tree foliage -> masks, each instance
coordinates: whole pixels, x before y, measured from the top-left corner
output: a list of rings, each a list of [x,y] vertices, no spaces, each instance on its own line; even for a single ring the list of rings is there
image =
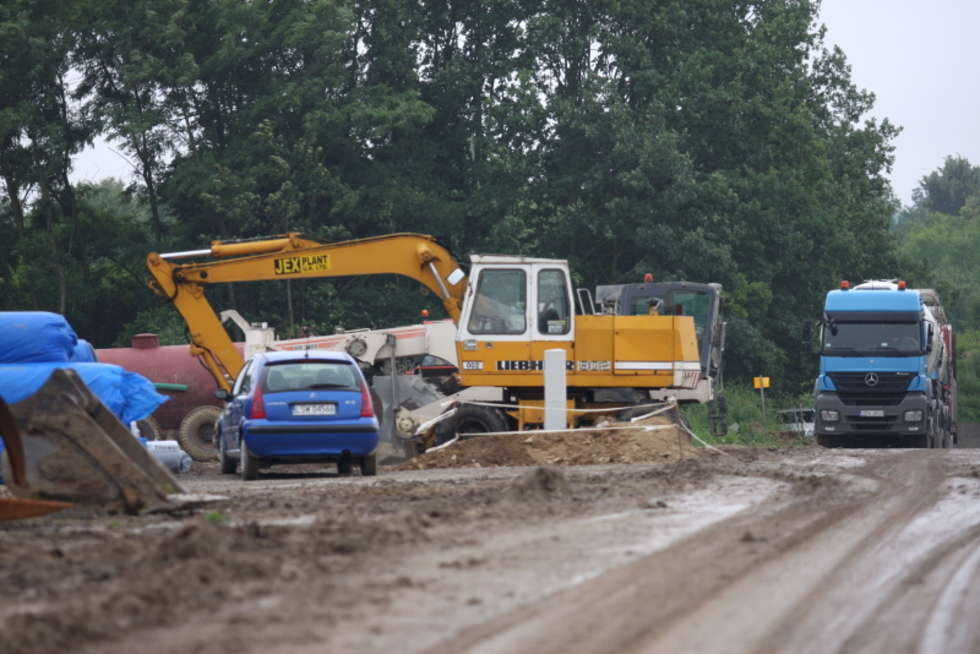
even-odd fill
[[[57,307],[47,293],[52,272],[29,268],[41,252],[66,251],[45,242],[50,200],[71,187],[39,192],[36,156],[21,156],[19,148],[66,160],[95,132],[114,138],[137,162],[138,179],[130,189],[116,188],[116,208],[129,207],[122,223],[97,189],[86,190],[81,212],[53,222],[79,229],[107,225],[105,237],[65,256],[87,286],[66,292],[63,306],[78,323],[90,308],[113,297],[121,312],[99,327],[95,342],[109,344],[155,313],[154,297],[120,296],[132,267],[148,249],[197,248],[210,241],[300,231],[328,241],[408,230],[436,234],[461,256],[481,250],[569,258],[579,286],[635,280],[642,274],[723,283],[732,323],[729,364],[735,375],[769,374],[801,388],[813,370],[798,344],[799,321],[817,314],[822,294],[835,279],[885,276],[897,263],[888,217],[895,211],[886,179],[896,127],[867,118],[875,98],[853,85],[844,53],[827,46],[811,0],[572,0],[489,0],[485,2],[364,0],[275,0],[268,3],[81,0],[66,12],[0,13],[0,26],[16,36],[49,29],[60,47],[44,50],[2,45],[14,72],[0,82],[14,88],[28,80],[74,96],[77,121],[53,123],[65,133],[76,124],[95,129],[59,146],[39,133],[26,99],[0,115],[7,145],[0,158],[7,193],[0,228],[12,230],[2,281],[8,308]],[[437,308],[403,283],[385,280],[345,280],[316,283],[235,285],[215,291],[216,304],[289,329],[410,322],[420,307]],[[57,83],[71,69],[82,77],[73,89]],[[38,3],[14,2],[24,12]]]
[[[904,211],[895,230],[899,240],[898,253],[903,276],[918,287],[932,287],[938,291],[957,335],[958,378],[961,420],[980,421],[980,323],[980,265],[975,254],[980,250],[980,169],[964,158],[948,156],[940,168],[923,177],[913,195],[913,206]]]
[[[980,192],[980,167],[971,165],[967,159],[959,156],[948,156],[940,169],[932,172],[922,178],[918,188],[912,193],[915,206],[927,211],[949,215],[958,215],[969,199]]]

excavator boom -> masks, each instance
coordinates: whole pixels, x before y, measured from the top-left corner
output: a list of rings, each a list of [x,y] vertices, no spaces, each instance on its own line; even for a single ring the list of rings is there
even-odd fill
[[[151,284],[156,292],[171,300],[190,328],[193,353],[201,357],[221,387],[229,390],[244,361],[225,331],[218,316],[206,298],[203,286],[233,282],[392,274],[409,277],[429,288],[440,300],[454,322],[459,320],[467,276],[449,251],[429,235],[404,233],[333,243],[319,243],[291,233],[270,239],[227,243],[215,240],[209,249],[148,255],[147,265],[153,277]],[[188,263],[177,263],[180,259],[209,259]]]

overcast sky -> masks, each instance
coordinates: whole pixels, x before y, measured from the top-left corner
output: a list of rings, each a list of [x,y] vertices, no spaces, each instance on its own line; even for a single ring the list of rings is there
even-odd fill
[[[891,178],[896,195],[905,204],[910,204],[912,191],[923,176],[939,168],[947,155],[962,155],[974,165],[980,165],[980,77],[977,67],[980,62],[980,38],[976,35],[980,22],[980,2],[972,0],[823,0],[821,18],[828,28],[827,41],[839,45],[845,53],[852,67],[852,80],[860,87],[876,94],[875,113],[902,127],[903,131],[895,141],[895,161]]]
[[[980,166],[980,75],[976,69],[980,60],[980,38],[976,35],[980,22],[980,0],[822,0],[821,19],[828,27],[827,42],[843,48],[852,68],[852,80],[860,87],[874,92],[877,97],[875,114],[903,128],[895,143],[895,161],[891,177],[894,191],[903,204],[910,204],[913,190],[923,176],[940,167],[946,155],[961,155]],[[95,181],[105,177],[130,178],[133,166],[101,141],[76,159],[73,180]]]

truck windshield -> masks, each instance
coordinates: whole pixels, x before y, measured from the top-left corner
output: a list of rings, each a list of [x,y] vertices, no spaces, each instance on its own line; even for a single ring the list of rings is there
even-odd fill
[[[837,322],[823,328],[823,354],[842,356],[865,356],[869,355],[888,356],[901,356],[918,355],[922,352],[919,323],[861,323]]]

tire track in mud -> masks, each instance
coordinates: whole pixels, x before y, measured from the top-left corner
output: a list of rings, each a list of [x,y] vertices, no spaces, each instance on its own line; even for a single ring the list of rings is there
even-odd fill
[[[976,579],[978,567],[969,561],[980,539],[980,503],[955,492],[952,482],[945,477],[944,468],[949,457],[940,453],[910,452],[892,464],[872,466],[871,472],[882,484],[871,505],[854,515],[867,534],[797,606],[756,650],[765,651],[776,645],[788,651],[806,652],[865,651],[911,652],[975,651],[975,647],[949,648],[951,640],[976,642],[976,630],[969,623],[950,619],[963,609],[964,593],[949,592],[953,578]],[[828,532],[823,541],[840,535]],[[852,524],[846,527],[853,532],[859,533]],[[979,606],[973,597],[973,612]],[[980,487],[972,480],[974,492]]]
[[[980,577],[980,529],[973,528],[962,545],[965,556],[959,557],[947,582],[940,590],[930,618],[919,642],[919,651],[924,653],[966,651],[976,651],[976,644],[980,638],[980,630],[976,623],[976,607],[980,605],[980,586],[977,582]]]
[[[847,490],[836,486],[847,474],[836,473],[813,495],[767,505],[716,525],[675,546],[609,572],[583,586],[570,589],[532,606],[522,607],[458,634],[429,651],[511,652],[682,651],[717,652],[748,651],[941,651],[953,643],[966,652],[977,639],[959,627],[956,617],[979,607],[973,581],[977,576],[980,508],[958,523],[947,524],[951,508],[935,509],[947,494],[944,452],[899,451],[862,453],[868,465],[847,472],[857,477]],[[962,499],[949,505],[963,507]]]
[[[767,503],[702,530],[668,548],[611,571],[586,584],[555,595],[532,605],[524,606],[469,629],[427,651],[437,654],[461,651],[488,652],[536,651],[547,652],[584,652],[646,650],[642,643],[698,609],[711,597],[750,573],[762,560],[803,543],[847,515],[853,508],[840,505],[836,489],[828,479],[818,490],[818,498],[795,497]],[[813,501],[826,506],[822,511],[810,510]],[[696,651],[685,647],[672,651]],[[779,476],[778,467],[771,474]]]

